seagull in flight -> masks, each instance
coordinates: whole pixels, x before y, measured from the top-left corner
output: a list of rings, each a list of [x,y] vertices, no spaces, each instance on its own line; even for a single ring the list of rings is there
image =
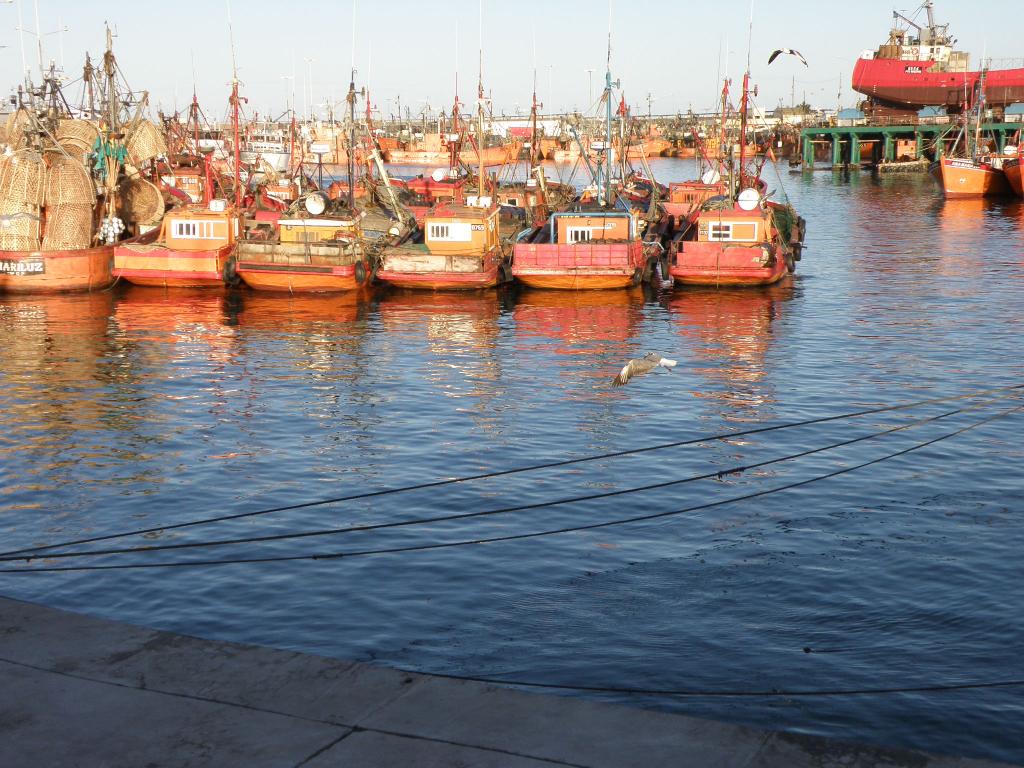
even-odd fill
[[[658,367],[662,367],[669,371],[677,365],[677,361],[665,358],[657,353],[649,353],[643,357],[629,360],[612,382],[612,386],[624,386],[632,377],[644,374]]]
[[[774,51],[769,58],[768,63],[770,65],[781,55],[791,55],[796,57],[803,63],[805,67],[809,66],[803,55],[798,51],[788,48],[782,48]]]

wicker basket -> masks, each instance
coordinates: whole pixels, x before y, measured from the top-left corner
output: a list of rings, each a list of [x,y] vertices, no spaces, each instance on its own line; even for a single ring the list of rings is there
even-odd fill
[[[45,229],[42,245],[43,250],[71,250],[88,248],[92,241],[93,219],[94,207],[90,204],[79,204],[69,203],[48,208]]]
[[[71,204],[92,205],[95,199],[94,185],[91,177],[84,165],[77,161],[62,155],[50,159],[50,166],[46,175],[44,202],[47,207]]]
[[[122,219],[140,224],[156,223],[162,218],[165,208],[164,198],[158,187],[141,177],[125,180],[119,188],[121,200],[120,211]]]
[[[160,131],[152,122],[144,120],[130,128],[125,143],[125,147],[132,164],[138,166],[150,159],[167,153],[166,143]]]
[[[40,246],[40,233],[39,208],[34,206],[19,204],[9,201],[0,201],[0,250],[11,251],[38,250]]]
[[[0,168],[0,201],[9,201],[13,203],[38,207],[43,203],[43,182],[45,170],[41,154],[27,150],[21,150],[10,157]]]
[[[25,129],[30,122],[30,117],[27,109],[21,108],[10,114],[7,120],[5,133],[6,141],[12,149],[20,149],[23,144]]]
[[[56,134],[57,141],[69,154],[74,155],[91,152],[99,135],[98,128],[93,122],[85,120],[61,119]]]

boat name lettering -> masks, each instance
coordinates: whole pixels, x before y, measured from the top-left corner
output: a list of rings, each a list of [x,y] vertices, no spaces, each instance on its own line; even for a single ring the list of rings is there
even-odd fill
[[[34,260],[26,261],[20,260],[0,259],[0,274],[17,275],[45,274],[45,262],[38,260]]]
[[[905,69],[905,73],[910,74],[922,74],[922,68],[918,66],[907,66]]]

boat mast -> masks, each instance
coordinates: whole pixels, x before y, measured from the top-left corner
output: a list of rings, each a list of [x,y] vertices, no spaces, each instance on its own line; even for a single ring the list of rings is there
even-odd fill
[[[241,201],[240,154],[239,119],[239,101],[237,68],[233,34],[230,0],[226,0],[227,5],[229,36],[232,65],[232,90],[230,101],[232,112],[234,183],[235,204],[239,205]]]
[[[606,65],[606,81],[605,88],[606,120],[605,167],[605,191],[603,205],[610,205],[612,189],[611,176],[612,152],[612,108],[611,104],[613,84],[610,66],[611,48],[611,31],[609,23],[608,43]]]
[[[356,71],[353,66],[351,73],[349,89],[347,98],[349,109],[349,137],[347,157],[348,189],[348,208],[354,211],[354,196],[355,172],[354,163],[355,147],[355,111],[356,93],[354,80]],[[369,111],[369,102],[367,107]]]
[[[482,200],[485,194],[485,170],[483,158],[484,122],[484,111],[485,97],[482,79],[483,56],[482,41],[483,25],[482,21],[483,7],[483,0],[480,0],[479,26],[478,79],[477,147],[479,180],[478,189],[478,205],[482,206]]]

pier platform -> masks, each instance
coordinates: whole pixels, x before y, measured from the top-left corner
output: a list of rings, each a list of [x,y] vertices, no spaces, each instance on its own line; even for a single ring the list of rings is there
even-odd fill
[[[833,168],[859,165],[863,163],[881,164],[902,161],[937,160],[946,154],[959,133],[959,125],[952,123],[932,124],[919,123],[907,125],[856,125],[803,128],[800,135],[800,154],[804,168],[813,167],[824,147]],[[1001,151],[1024,125],[1018,123],[986,123],[981,126],[982,135],[988,138],[996,151]]]
[[[547,696],[279,650],[206,640],[102,620],[0,597],[0,765],[9,767],[140,766],[350,767],[489,768],[713,766],[717,768],[906,767],[923,768],[993,768],[993,763],[842,743],[564,697]]]

